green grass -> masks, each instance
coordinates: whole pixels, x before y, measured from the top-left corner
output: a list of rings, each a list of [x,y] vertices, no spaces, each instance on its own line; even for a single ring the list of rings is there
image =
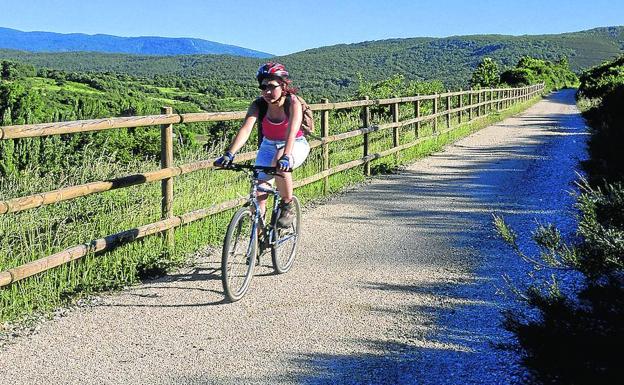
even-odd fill
[[[112,251],[84,258],[15,283],[0,290],[0,321],[18,321],[33,313],[46,313],[83,295],[102,290],[115,289],[136,283],[143,277],[162,272],[182,263],[206,245],[219,246],[232,213],[232,210],[175,229],[175,250],[167,250],[160,236],[153,236],[119,247]],[[150,183],[93,195],[0,217],[0,270],[11,268],[85,242],[160,220],[160,183]],[[137,161],[125,167],[109,162],[106,154],[100,154],[84,161],[74,169],[42,178],[33,178],[34,173],[25,173],[19,177],[0,180],[0,201],[74,185],[157,169],[158,161]],[[221,171],[205,170],[177,177],[174,181],[174,214],[178,215],[247,194],[248,182],[244,174]],[[439,150],[445,145],[488,125],[520,111],[533,102],[527,102],[432,137],[398,155],[393,155],[371,162],[373,172],[384,172]],[[331,167],[362,157],[362,136],[330,144]],[[328,177],[328,195],[364,180],[363,165]],[[361,125],[358,110],[350,113],[331,111],[330,116],[330,135],[354,130]],[[314,148],[305,164],[294,173],[297,179],[313,175],[322,170],[322,148]],[[392,148],[392,130],[370,133],[371,153]],[[324,196],[323,180],[301,188],[296,193],[304,203]],[[221,152],[221,148],[214,148],[210,153],[202,151],[185,153],[176,159],[176,165],[212,157]],[[414,127],[401,128],[400,143],[408,143],[416,139]],[[373,124],[388,122],[392,119],[386,114],[374,115]],[[402,119],[413,117],[413,109],[406,106],[400,110]],[[432,134],[432,123],[423,123],[419,135]],[[445,120],[441,118],[438,128],[443,130]],[[430,106],[424,105],[422,110],[426,111]],[[248,144],[248,151],[255,146]]]
[[[78,83],[70,81],[65,81],[60,85],[53,79],[37,77],[29,78],[29,86],[33,89],[52,92],[57,92],[63,90],[68,92],[86,94],[104,94],[104,92],[95,89],[87,85],[82,83]]]

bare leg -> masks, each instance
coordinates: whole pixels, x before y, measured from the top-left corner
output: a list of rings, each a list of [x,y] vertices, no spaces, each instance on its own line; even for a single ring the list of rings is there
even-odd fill
[[[266,202],[268,197],[268,193],[258,191],[257,196],[258,204],[260,209],[261,215],[265,216],[264,215],[266,211]],[[261,182],[260,186],[267,188],[271,187],[269,183],[267,182]]]
[[[264,192],[258,192],[257,196],[258,204],[260,211],[260,213],[263,218],[265,217],[266,209],[266,202],[268,197],[268,193]],[[262,241],[264,234],[264,229],[260,224],[257,228],[258,240]],[[261,186],[265,187],[270,188],[270,184],[266,182],[261,182]]]
[[[293,189],[292,172],[278,172],[279,176],[275,178],[276,186],[281,197],[284,203],[289,203],[293,198]],[[283,149],[280,149],[277,153],[275,158],[273,162],[273,166],[277,165],[277,161],[283,154]]]
[[[289,172],[280,172],[281,177],[276,178],[276,185],[280,195],[285,204],[293,200],[293,189],[292,174]]]

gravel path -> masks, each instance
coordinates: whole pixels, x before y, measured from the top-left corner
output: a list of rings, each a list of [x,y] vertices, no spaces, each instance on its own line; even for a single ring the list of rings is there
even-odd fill
[[[512,302],[495,292],[504,285],[500,275],[521,276],[526,267],[493,237],[491,212],[503,213],[522,235],[529,234],[535,220],[558,220],[569,214],[574,199],[568,195],[578,160],[584,158],[585,126],[576,109],[572,89],[551,95],[520,115],[484,129],[437,154],[417,162],[397,174],[381,177],[305,212],[303,243],[292,271],[282,276],[272,276],[266,256],[246,298],[236,304],[223,304],[217,256],[204,257],[195,267],[102,298],[98,306],[73,310],[65,317],[44,323],[35,335],[19,338],[0,352],[0,384],[291,384],[521,384],[523,375],[512,353],[492,347],[509,337],[500,327],[500,310]],[[574,223],[567,219],[563,224],[569,231]]]

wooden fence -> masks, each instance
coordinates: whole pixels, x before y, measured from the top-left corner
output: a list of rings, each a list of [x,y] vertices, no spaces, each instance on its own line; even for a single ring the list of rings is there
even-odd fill
[[[519,88],[482,89],[398,98],[330,103],[325,99],[323,103],[311,105],[312,110],[320,112],[320,127],[321,139],[309,142],[312,148],[322,146],[323,171],[317,174],[295,182],[295,188],[323,180],[327,191],[328,177],[333,174],[364,165],[364,173],[370,176],[370,161],[397,153],[451,128],[451,116],[455,115],[460,125],[467,113],[469,122],[490,112],[505,109],[516,103],[528,100],[543,90],[543,83]],[[18,198],[0,201],[0,215],[5,215],[93,194],[150,182],[162,181],[162,220],[81,244],[17,267],[0,272],[0,287],[83,257],[89,253],[102,252],[124,243],[131,242],[153,234],[164,233],[166,241],[171,246],[173,242],[173,232],[175,228],[243,204],[247,198],[236,199],[176,216],[173,212],[173,179],[177,176],[213,168],[213,158],[173,167],[173,125],[183,123],[240,120],[244,118],[245,111],[177,114],[166,106],[160,115],[114,118],[0,127],[0,140],[27,138],[124,128],[161,125],[161,170],[141,173],[103,181],[98,181]],[[363,153],[361,158],[329,168],[329,143],[363,135]],[[335,135],[329,135],[329,111],[362,108],[362,128]],[[393,148],[377,153],[369,153],[369,133],[389,129],[393,130]],[[421,122],[433,121],[433,134],[428,136],[417,136],[413,142],[399,145],[399,135],[401,127],[415,124],[417,133]],[[370,125],[370,106],[384,106],[391,105],[393,119],[391,123]],[[399,105],[408,103],[413,105],[415,118],[400,121],[399,116]],[[421,103],[425,101],[432,101],[433,110],[431,114],[422,115]],[[242,161],[253,159],[257,152],[240,154],[237,159]],[[440,118],[446,121],[446,130],[438,128]],[[440,100],[445,100],[446,109],[439,111]],[[462,105],[467,98],[469,104]]]

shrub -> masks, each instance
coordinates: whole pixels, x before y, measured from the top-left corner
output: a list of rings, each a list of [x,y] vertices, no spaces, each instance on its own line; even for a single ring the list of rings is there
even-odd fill
[[[496,87],[499,83],[499,71],[498,64],[492,59],[486,56],[477,67],[473,73],[470,83],[471,87],[486,88],[491,88]]]

